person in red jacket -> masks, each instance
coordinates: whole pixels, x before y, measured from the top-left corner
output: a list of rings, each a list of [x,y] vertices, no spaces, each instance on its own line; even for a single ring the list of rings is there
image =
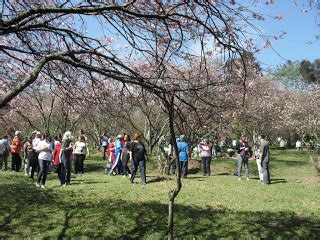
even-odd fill
[[[21,137],[21,133],[20,131],[16,131],[15,133],[15,137],[13,138],[12,143],[10,149],[12,156],[12,170],[18,172],[20,169],[22,162],[22,160],[20,154],[22,147]]]
[[[61,169],[61,163],[60,159],[61,147],[62,146],[61,143],[62,139],[61,135],[55,137],[55,148],[53,154],[53,163],[56,169],[56,171],[60,180],[61,180],[61,175],[60,177]]]

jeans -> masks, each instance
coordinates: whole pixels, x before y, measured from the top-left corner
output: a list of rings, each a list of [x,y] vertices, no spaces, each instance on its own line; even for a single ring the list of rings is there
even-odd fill
[[[60,181],[62,185],[65,184],[70,184],[71,174],[71,156],[67,156],[63,153],[62,152],[61,159],[61,170]]]
[[[269,162],[262,162],[263,178],[263,183],[268,184],[270,184],[271,183],[270,178],[269,166]]]
[[[129,172],[130,175],[131,172],[128,166],[129,156],[129,154],[126,154],[123,158],[122,164],[123,174],[124,175],[126,176]]]
[[[22,160],[19,153],[12,153],[12,169],[13,171],[17,171],[17,173],[20,169],[22,162]]]
[[[257,166],[258,170],[259,178],[262,183],[263,180],[263,171],[260,160],[258,159],[256,159]]]
[[[132,184],[133,182],[134,179],[139,165],[140,170],[141,178],[143,184],[147,183],[146,182],[146,160],[144,159],[140,160],[134,160],[132,161],[131,170],[131,176],[130,180]]]
[[[5,172],[7,169],[7,164],[8,154],[4,153],[2,154],[0,154],[0,170],[4,170]]]
[[[209,175],[211,174],[210,167],[211,160],[211,156],[209,157],[202,157],[202,167],[203,175]]]
[[[25,158],[24,170],[25,174],[25,175],[29,175],[30,173],[30,166],[31,168],[30,163],[30,159],[31,155],[30,157],[31,154],[32,153],[28,152]]]
[[[84,173],[84,163],[83,165],[86,155],[84,154],[75,154],[74,157],[75,155],[74,164],[74,170],[76,174],[79,173]]]
[[[186,178],[187,178],[188,170],[188,161],[179,161],[179,163],[180,167],[179,165],[181,172],[181,177]]]
[[[106,146],[102,146],[103,150],[103,160],[106,160],[107,159],[106,152],[107,154],[108,145]]]
[[[49,166],[50,166],[50,161],[46,161],[46,160],[39,159],[38,162],[39,166],[39,170],[37,178],[37,182],[39,185],[42,179],[42,185],[45,185],[46,180]]]
[[[238,165],[238,177],[241,177],[242,175],[242,167],[243,163],[245,165],[245,169],[246,177],[249,177],[249,167],[248,158],[246,157],[244,157],[239,154],[237,155]]]
[[[29,164],[30,162],[31,170],[30,177],[32,180],[34,176],[34,172],[37,171],[38,171],[39,167],[38,166],[38,153],[34,152],[33,151],[30,155]]]

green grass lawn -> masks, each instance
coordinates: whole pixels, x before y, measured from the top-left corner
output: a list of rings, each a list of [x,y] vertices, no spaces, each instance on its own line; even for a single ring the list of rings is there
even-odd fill
[[[86,172],[83,176],[72,176],[71,185],[64,188],[59,186],[59,182],[56,174],[50,174],[45,190],[36,188],[35,183],[30,181],[21,173],[0,172],[0,238],[74,238],[78,237],[101,238],[120,238],[129,239],[133,238],[162,239],[166,238],[167,211],[168,191],[176,185],[174,179],[166,178],[158,175],[155,164],[149,161],[147,174],[148,184],[143,186],[138,175],[135,184],[131,185],[128,178],[117,176],[107,176],[103,174],[103,162],[94,156],[85,162]],[[175,202],[175,236],[180,239],[249,238],[288,238],[320,239],[320,185],[308,180],[315,179],[316,173],[309,162],[308,153],[298,153],[293,150],[272,151],[272,161],[270,166],[272,181],[271,185],[262,185],[258,183],[255,161],[250,162],[250,180],[238,181],[235,175],[237,163],[233,160],[214,160],[212,164],[213,176],[203,177],[199,171],[197,162],[191,166],[189,178],[183,180],[183,187]]]

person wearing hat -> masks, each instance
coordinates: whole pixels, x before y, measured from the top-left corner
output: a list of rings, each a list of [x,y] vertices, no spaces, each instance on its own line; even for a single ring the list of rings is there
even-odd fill
[[[186,178],[187,178],[188,172],[188,161],[190,158],[189,144],[185,141],[185,136],[183,135],[181,135],[179,140],[180,140],[178,144],[177,144],[179,159],[179,165],[181,173],[181,177]]]
[[[121,158],[122,146],[123,146],[122,141],[122,135],[119,134],[116,138],[115,143],[115,154],[116,164],[115,166],[117,169],[118,174],[123,174],[122,166],[122,162],[120,156]]]
[[[12,143],[10,149],[12,156],[12,171],[14,171],[18,172],[20,169],[22,162],[22,158],[21,160],[20,154],[22,146],[21,139],[21,131],[16,131],[15,133],[15,137],[13,138]]]

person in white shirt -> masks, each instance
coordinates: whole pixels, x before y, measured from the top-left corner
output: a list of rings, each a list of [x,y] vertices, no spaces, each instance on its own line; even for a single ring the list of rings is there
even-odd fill
[[[10,146],[11,144],[8,139],[8,135],[6,134],[4,134],[3,139],[0,140],[0,170],[6,171],[7,169],[7,165],[8,161],[7,161],[9,154],[10,150]]]
[[[295,146],[297,150],[298,151],[302,151],[302,144],[300,140],[297,140],[296,142],[296,146]]]
[[[49,136],[43,136],[43,140],[40,141],[37,145],[36,151],[39,152],[38,159],[39,170],[37,180],[36,186],[38,187],[45,188],[45,184],[47,176],[49,166],[52,159],[52,155],[53,149],[52,140],[51,136],[47,135]]]
[[[83,135],[78,137],[78,141],[76,141],[73,148],[74,160],[74,169],[76,174],[80,173],[81,174],[85,173],[84,172],[84,161],[86,157],[86,155],[89,156],[89,149],[85,141],[85,135],[84,137]]]
[[[33,179],[35,171],[38,170],[38,158],[39,152],[37,152],[37,146],[41,140],[42,135],[41,132],[37,131],[35,131],[34,134],[35,134],[35,138],[32,141],[32,146],[33,150],[30,155],[29,163],[31,168],[30,175],[30,179]]]

